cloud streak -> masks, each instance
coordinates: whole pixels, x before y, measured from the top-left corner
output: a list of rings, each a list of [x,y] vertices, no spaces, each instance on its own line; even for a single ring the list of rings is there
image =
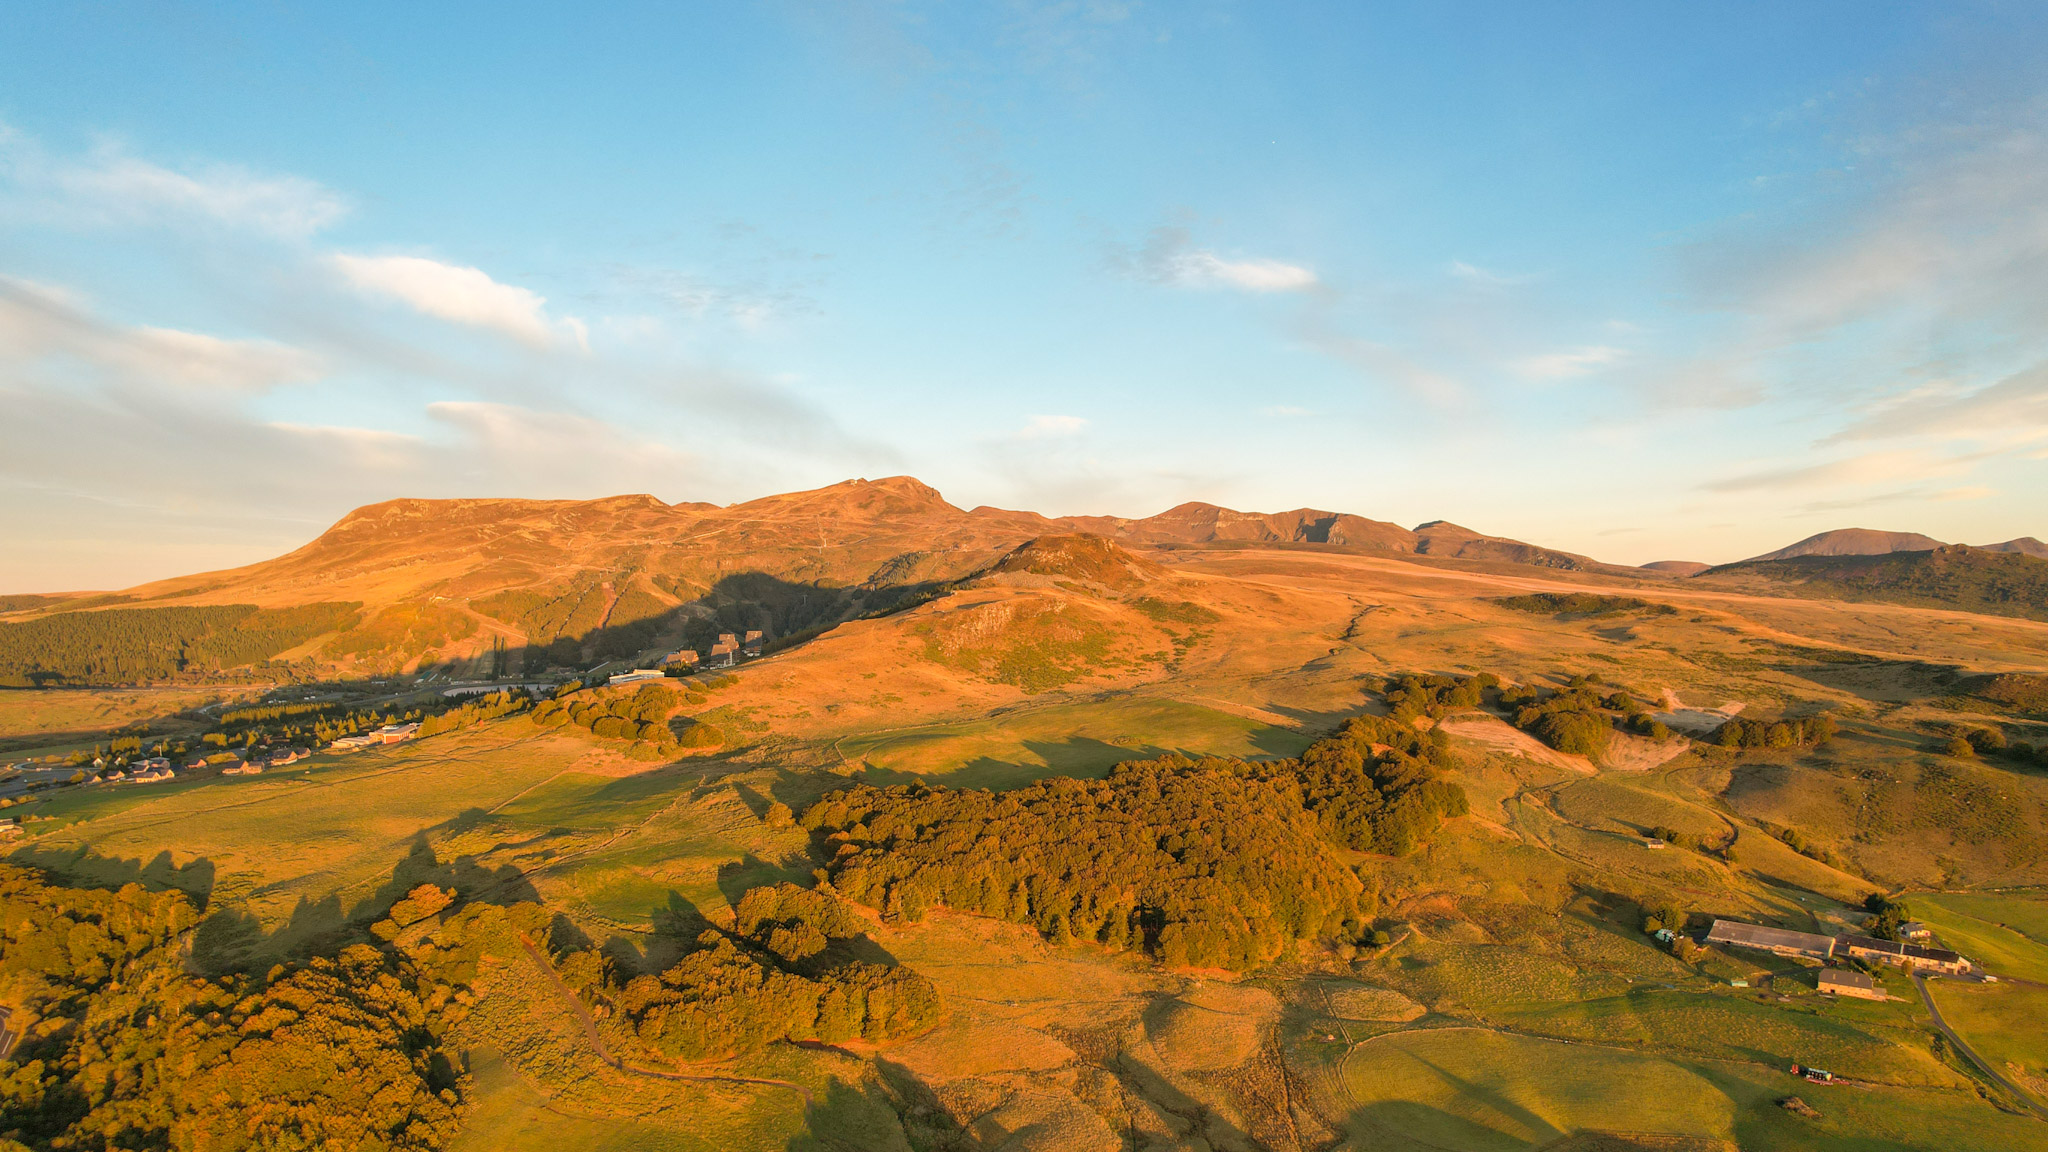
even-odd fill
[[[1226,288],[1262,294],[1308,292],[1322,286],[1315,272],[1306,266],[1268,258],[1231,259],[1195,246],[1189,229],[1168,225],[1154,230],[1137,250],[1119,249],[1112,252],[1112,263],[1126,273],[1155,282],[1193,288]]]
[[[28,137],[0,123],[0,175],[11,185],[17,210],[76,226],[103,226],[193,223],[303,241],[347,216],[352,208],[345,197],[313,181],[298,176],[265,174],[235,165],[207,164],[179,168],[162,165],[131,155],[120,144],[106,141],[81,156],[53,156]]]
[[[531,347],[544,348],[566,338],[588,351],[588,332],[584,322],[574,317],[550,318],[545,298],[527,289],[498,282],[479,269],[413,256],[363,256],[341,253],[330,258],[333,266],[347,283],[361,292],[402,302],[418,312],[446,322],[498,332]]]

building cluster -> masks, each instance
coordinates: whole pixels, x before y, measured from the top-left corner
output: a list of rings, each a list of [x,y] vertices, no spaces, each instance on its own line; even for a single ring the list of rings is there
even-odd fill
[[[1956,952],[1915,943],[1885,940],[1858,934],[1829,936],[1716,919],[1706,938],[1707,943],[1769,952],[1775,955],[1828,961],[1842,959],[1889,964],[1912,973],[1963,974],[1971,971],[1972,963]],[[1872,990],[1845,994],[1882,998]],[[1868,985],[1868,977],[1842,971],[1841,976],[1857,976]]]
[[[328,751],[347,752],[371,746],[399,743],[414,736],[420,728],[419,722],[386,725],[376,730],[339,738],[329,744]]]

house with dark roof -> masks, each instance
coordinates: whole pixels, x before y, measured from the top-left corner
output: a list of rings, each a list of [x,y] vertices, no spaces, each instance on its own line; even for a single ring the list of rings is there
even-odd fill
[[[1826,960],[1834,954],[1836,941],[1830,937],[1725,920],[1716,919],[1706,938],[1709,944],[1766,951],[1776,955]]]
[[[1817,988],[1823,994],[1846,996],[1882,1001],[1888,999],[1887,993],[1877,987],[1873,978],[1864,973],[1851,970],[1827,968],[1821,971],[1817,978]]]
[[[1959,954],[1949,950],[1874,938],[1867,936],[1849,934],[1839,937],[1836,942],[1838,953],[1868,963],[1884,963],[1900,967],[1910,972],[1934,972],[1954,975],[1971,971],[1971,963]]]

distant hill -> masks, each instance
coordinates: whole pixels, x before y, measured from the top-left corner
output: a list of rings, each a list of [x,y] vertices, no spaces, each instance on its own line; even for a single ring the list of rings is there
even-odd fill
[[[1945,542],[1917,533],[1888,532],[1853,528],[1833,530],[1814,535],[1781,549],[1751,558],[1743,562],[1777,560],[1813,555],[1836,556],[1866,556],[1902,552],[1928,551],[1946,546]],[[1977,546],[1982,551],[2018,553],[2048,560],[2048,545],[2032,537],[2021,537],[2004,542]]]
[[[2016,551],[1996,551],[1960,545],[1945,545],[1923,550],[1896,551],[1878,555],[1802,555],[1782,559],[1752,560],[1713,568],[1695,579],[1758,580],[1795,586],[1800,596],[1877,601],[2048,620],[2048,561]]]
[[[1998,552],[2014,552],[2048,560],[2048,544],[2032,537],[2022,537],[2000,543],[1982,546],[1984,550]]]
[[[1002,572],[1096,582],[1151,565],[1122,549],[1164,545],[1310,544],[1578,571],[1622,571],[1584,557],[1433,521],[1412,529],[1355,515],[1306,508],[1277,513],[1243,512],[1195,501],[1150,517],[1047,516],[983,506],[964,511],[913,477],[858,480],[731,505],[665,502],[644,493],[593,500],[399,499],[358,508],[301,549],[248,567],[154,582],[117,595],[12,597],[0,605],[0,675],[31,683],[116,682],[133,670],[221,673],[257,660],[356,674],[438,666],[461,675],[499,675],[649,659],[684,646],[706,653],[722,634],[761,631],[770,646],[921,601],[1001,560]],[[180,658],[178,646],[198,643],[194,608],[236,609],[211,627],[202,659]],[[236,632],[288,609],[325,605],[285,630],[265,624],[260,640]],[[162,635],[170,656],[141,662],[123,638]]]
[[[1646,570],[1679,577],[1690,577],[1708,570],[1712,566],[1703,562],[1668,560],[1648,563],[1640,566]]]
[[[1781,549],[1750,558],[1747,562],[1783,560],[1803,556],[1869,556],[1901,551],[1925,551],[1943,547],[1944,542],[1916,533],[1887,532],[1858,528],[1832,530],[1813,535]]]

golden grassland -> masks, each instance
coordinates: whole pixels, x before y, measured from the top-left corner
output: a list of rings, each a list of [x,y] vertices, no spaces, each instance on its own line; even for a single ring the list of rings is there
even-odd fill
[[[1848,922],[1866,893],[1915,885],[1960,890],[1906,898],[1946,941],[2018,976],[2048,971],[2048,902],[1982,888],[2048,880],[2028,837],[2039,836],[2048,777],[2007,763],[1939,761],[1931,725],[1954,717],[1924,666],[1985,671],[2048,666],[2048,625],[1877,605],[1774,600],[1678,587],[1639,590],[1679,612],[1570,619],[1510,612],[1489,597],[1608,586],[1573,573],[1483,572],[1332,552],[1246,549],[1168,553],[1147,594],[1204,610],[1162,619],[1101,588],[995,581],[891,617],[860,621],[737,671],[737,684],[684,711],[719,722],[726,746],[665,764],[629,761],[616,744],[519,718],[253,777],[76,793],[37,803],[21,858],[88,880],[179,883],[254,921],[278,954],[338,923],[374,917],[416,877],[444,878],[547,904],[617,957],[656,965],[689,925],[721,921],[746,888],[783,879],[806,883],[818,861],[806,833],[765,818],[776,801],[797,809],[847,781],[1009,787],[1046,775],[1100,775],[1117,761],[1166,753],[1283,757],[1370,703],[1365,678],[1401,670],[1491,671],[1516,682],[1592,672],[1643,697],[1763,715],[1827,705],[1845,720],[1828,749],[1739,752],[1688,746],[1651,765],[1566,765],[1470,735],[1453,738],[1473,810],[1409,858],[1358,861],[1377,877],[1388,945],[1348,957],[1312,949],[1240,981],[1044,941],[1027,928],[942,912],[920,925],[876,925],[872,945],[935,981],[950,1014],[931,1034],[875,1052],[778,1046],[733,1072],[803,1085],[807,1091],[663,1081],[608,1069],[512,957],[494,960],[462,1037],[474,1081],[464,1148],[1172,1148],[1526,1148],[1584,1129],[1676,1134],[1771,1148],[2048,1148],[2048,1125],[1999,1112],[1933,1051],[1918,1003],[1822,1004],[1802,966],[1720,951],[1686,965],[1640,932],[1644,907],[1763,919],[1811,929]],[[2037,991],[1936,984],[1943,1008],[1974,1047],[2043,1076]],[[0,735],[65,733],[174,709],[138,695],[39,704],[0,694]],[[1815,1089],[1784,1073],[1791,1060],[1825,1063],[1867,1086]],[[2020,814],[2009,829],[1938,806],[1956,795]],[[1674,826],[1708,848],[1647,850],[1643,832]],[[1086,620],[1006,639],[998,619]],[[1834,855],[1800,854],[1776,835],[1789,826]],[[1809,650],[1850,651],[1877,663],[1816,663]],[[1795,1092],[1821,1112],[1816,1120],[1776,1106]],[[1762,990],[1728,990],[1736,976],[1772,979]]]

